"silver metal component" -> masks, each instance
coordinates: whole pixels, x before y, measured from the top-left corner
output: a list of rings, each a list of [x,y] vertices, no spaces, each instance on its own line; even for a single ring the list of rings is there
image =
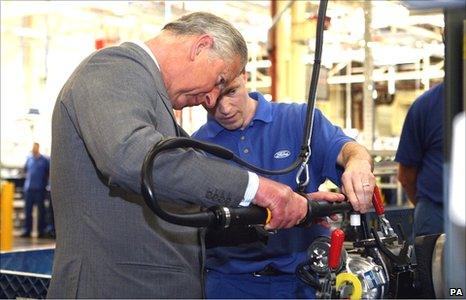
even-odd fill
[[[299,186],[307,186],[310,180],[308,164],[307,163],[308,160],[306,159],[301,165],[297,173],[296,178],[296,182],[298,185]],[[304,182],[301,182],[300,177],[304,170],[305,174],[305,178]]]
[[[446,238],[446,234],[441,234],[437,239],[433,252],[432,261],[432,280],[435,294],[436,298],[440,299],[442,298],[446,298],[445,292],[445,284],[443,278],[445,278],[443,273],[444,257],[444,251]]]
[[[381,287],[381,298],[385,296],[386,289],[387,289],[390,283],[390,277],[388,271],[388,269],[385,262],[382,258],[382,256],[380,253],[379,249],[373,249],[374,252],[376,256],[376,262],[377,260],[380,265],[381,263],[381,269],[384,275],[386,280],[386,284]]]
[[[342,299],[350,299],[350,298],[353,293],[353,286],[350,284],[343,284],[340,288],[339,290],[340,294],[339,298]]]
[[[390,223],[387,218],[386,220],[385,214],[383,214],[378,217],[380,226],[382,232],[385,237],[394,237],[398,238],[398,236],[394,231],[390,224]]]
[[[230,224],[231,220],[231,214],[229,208],[225,207],[222,207],[222,208],[225,213],[225,223],[224,228],[228,228]]]
[[[335,273],[329,273],[324,277],[319,280],[321,284],[322,288],[321,290],[316,293],[316,297],[320,299],[332,299],[332,294],[333,286],[335,283],[336,276]]]
[[[296,178],[296,184],[297,182],[299,188],[307,186],[310,180],[309,169],[308,164],[311,154],[311,146],[310,148],[311,143],[313,126],[313,122],[311,122],[310,125],[309,131],[309,135],[306,146],[307,150],[303,161],[297,173]],[[302,183],[300,178],[301,177],[303,171],[305,171],[305,179]],[[315,109],[312,109],[311,116],[311,120],[314,120]]]
[[[322,275],[328,272],[328,253],[330,245],[324,241],[319,241],[315,240],[311,245],[308,250],[308,255],[311,269],[315,272]]]
[[[378,299],[383,297],[384,288],[387,283],[387,280],[383,268],[378,265],[371,260],[357,255],[349,254],[346,264],[346,272],[354,274],[360,279],[362,286],[362,299]]]
[[[330,245],[330,239],[327,237],[320,237],[315,239],[309,247],[307,253],[310,267],[312,271],[322,276],[327,275],[330,271],[328,267],[328,260]],[[346,250],[343,248],[341,252],[340,260],[340,264],[336,270],[338,273],[343,267],[345,265],[347,254]]]

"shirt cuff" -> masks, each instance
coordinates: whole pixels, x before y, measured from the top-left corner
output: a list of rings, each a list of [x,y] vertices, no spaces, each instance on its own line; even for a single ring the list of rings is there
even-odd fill
[[[257,174],[248,171],[248,174],[249,178],[247,187],[244,196],[243,200],[239,203],[239,205],[244,207],[249,206],[251,202],[254,198],[257,192],[259,185],[259,178]]]

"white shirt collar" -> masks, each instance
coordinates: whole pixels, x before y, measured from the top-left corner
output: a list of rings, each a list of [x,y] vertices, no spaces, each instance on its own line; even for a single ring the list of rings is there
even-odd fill
[[[133,40],[135,41],[130,41],[133,43],[137,45],[143,49],[148,53],[155,63],[160,72],[161,72],[161,70],[157,60],[156,59],[154,55],[148,46],[142,41],[138,40]]]

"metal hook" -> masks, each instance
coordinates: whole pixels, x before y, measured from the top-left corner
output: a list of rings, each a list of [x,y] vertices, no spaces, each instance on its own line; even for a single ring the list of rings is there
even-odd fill
[[[309,173],[309,168],[306,159],[301,165],[297,173],[296,178],[296,183],[297,183],[299,188],[301,189],[303,186],[303,188],[307,186],[309,182],[310,178]],[[304,170],[305,172],[305,180],[303,181],[301,180],[301,176],[303,172]]]

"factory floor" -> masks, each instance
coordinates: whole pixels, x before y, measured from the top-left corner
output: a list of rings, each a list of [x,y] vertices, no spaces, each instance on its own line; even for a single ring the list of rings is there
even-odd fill
[[[28,237],[28,238],[16,236],[13,239],[13,251],[20,250],[24,250],[40,248],[47,248],[54,247],[55,245],[55,240],[53,239],[46,238]]]

